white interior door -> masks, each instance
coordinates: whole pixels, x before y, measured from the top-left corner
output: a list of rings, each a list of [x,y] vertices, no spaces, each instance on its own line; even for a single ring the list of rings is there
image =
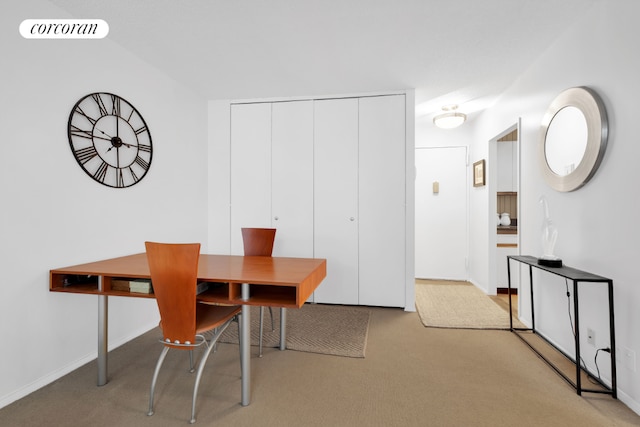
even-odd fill
[[[327,275],[314,294],[314,302],[322,303],[358,304],[358,135],[358,99],[342,99],[320,100],[314,102],[314,205],[314,257],[327,259]]]
[[[235,104],[231,106],[231,253],[239,255],[244,253],[241,232],[241,227],[271,227],[271,103],[256,103],[254,104]]]
[[[405,95],[362,97],[359,102],[359,216],[359,304],[364,305],[404,307],[405,303],[405,157]]]
[[[471,185],[467,177],[467,147],[447,147],[445,148],[418,148],[415,153],[416,171],[415,187],[416,191],[415,244],[415,273],[417,278],[456,280],[467,280],[467,270],[468,235],[467,228],[468,202],[467,189]],[[437,183],[438,191],[434,192],[434,183]]]
[[[294,102],[275,102],[272,107],[272,133],[271,148],[272,168],[272,227],[277,229],[273,252],[273,256],[302,257],[313,257],[313,101],[296,101]]]

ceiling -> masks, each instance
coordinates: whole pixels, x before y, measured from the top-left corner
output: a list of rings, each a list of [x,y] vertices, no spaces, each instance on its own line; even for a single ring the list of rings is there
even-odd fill
[[[487,107],[566,29],[599,0],[239,0],[48,0],[75,18],[104,19],[110,26],[108,38],[209,99],[234,99],[311,96],[416,89],[416,115],[433,116],[445,104],[460,104],[460,111],[471,114]]]

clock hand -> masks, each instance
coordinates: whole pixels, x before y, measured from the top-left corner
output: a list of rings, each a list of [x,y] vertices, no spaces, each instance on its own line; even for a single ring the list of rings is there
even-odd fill
[[[99,130],[97,131],[103,134],[104,135],[109,138],[110,141],[112,139],[112,137],[100,129],[98,128],[95,129]]]
[[[118,166],[119,164],[119,146],[117,146],[113,145],[109,147],[105,152],[106,153],[110,152],[115,146],[116,149],[116,155],[118,162]],[[123,145],[127,145],[129,144],[124,144],[123,142]]]
[[[101,139],[109,141],[113,140],[112,139],[107,137],[97,136],[93,136],[94,139]]]

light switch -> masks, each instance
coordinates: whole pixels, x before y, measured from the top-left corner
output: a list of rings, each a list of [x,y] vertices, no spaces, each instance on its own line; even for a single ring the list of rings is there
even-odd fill
[[[438,181],[434,181],[432,185],[434,195],[439,193],[439,183]]]

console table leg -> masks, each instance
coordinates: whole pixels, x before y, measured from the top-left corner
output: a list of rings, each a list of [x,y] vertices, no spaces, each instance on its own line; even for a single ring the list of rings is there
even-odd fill
[[[579,305],[578,290],[577,281],[573,280],[573,294],[574,310],[575,340],[576,362],[576,384],[577,394],[581,395],[582,390],[581,385],[581,358],[580,351],[579,328]]]
[[[617,400],[617,380],[616,357],[616,350],[614,318],[613,286],[613,282],[608,280],[609,313],[610,339],[611,372],[612,380],[612,397]]]
[[[529,266],[529,273],[530,295],[530,301],[531,313],[532,329],[535,333],[536,329],[535,318],[534,299],[534,295],[533,286],[534,288],[533,279],[533,271],[532,273],[533,268],[530,264]]]
[[[513,327],[512,308],[512,302],[511,293],[512,295],[511,286],[511,279],[510,260],[508,256],[507,259],[507,267],[508,289],[509,311],[510,330],[513,331]]]

